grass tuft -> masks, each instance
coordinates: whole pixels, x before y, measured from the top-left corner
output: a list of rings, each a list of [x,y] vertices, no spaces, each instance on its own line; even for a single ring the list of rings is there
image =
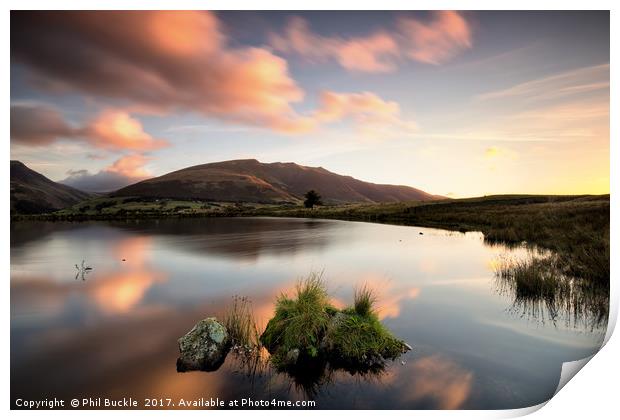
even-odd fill
[[[377,300],[376,292],[372,289],[366,284],[356,288],[354,294],[354,309],[357,314],[361,316],[370,316],[375,313],[374,306]]]
[[[324,333],[331,317],[335,310],[330,304],[326,288],[320,274],[313,273],[296,285],[296,297],[292,299],[284,294],[277,298],[275,315],[269,322],[264,332],[260,338],[261,342],[272,354],[276,353],[283,358],[290,350],[298,349],[301,356],[318,357],[320,339]]]
[[[363,315],[359,314],[355,308],[348,308],[335,316],[326,333],[325,340],[327,352],[332,355],[331,359],[332,363],[354,371],[364,371],[370,369],[382,367],[386,359],[393,360],[402,354],[405,348],[404,342],[394,337],[386,327],[382,325],[376,314],[369,312]]]

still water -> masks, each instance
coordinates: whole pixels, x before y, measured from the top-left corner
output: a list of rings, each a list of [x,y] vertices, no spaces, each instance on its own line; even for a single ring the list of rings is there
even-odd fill
[[[11,399],[72,398],[186,398],[314,400],[318,409],[346,408],[373,409],[496,409],[528,407],[551,398],[558,384],[562,363],[591,355],[599,349],[606,325],[588,328],[528,315],[512,308],[513,298],[500,290],[493,273],[494,264],[501,255],[519,256],[527,251],[484,244],[481,233],[463,234],[434,229],[340,221],[258,218],[215,218],[111,223],[77,223],[23,222],[11,224]],[[260,324],[265,325],[272,315],[278,293],[293,290],[297,279],[321,270],[335,305],[342,306],[352,302],[354,286],[366,283],[379,292],[379,308],[381,321],[396,335],[415,347],[380,374],[365,378],[337,371],[317,385],[312,394],[296,386],[287,375],[269,371],[249,378],[231,355],[217,372],[176,373],[177,341],[201,318],[224,314],[234,295],[248,296]],[[94,268],[81,279],[74,265],[82,261]]]

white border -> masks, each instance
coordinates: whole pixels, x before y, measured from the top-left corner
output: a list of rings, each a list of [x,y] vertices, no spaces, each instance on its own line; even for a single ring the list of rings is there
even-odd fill
[[[259,2],[235,0],[219,1],[177,0],[173,1],[159,0],[144,1],[130,0],[83,1],[75,0],[57,0],[52,2],[43,0],[9,0],[1,21],[3,30],[2,55],[4,59],[2,93],[5,103],[2,130],[6,139],[1,152],[5,163],[10,159],[9,128],[10,88],[9,68],[10,60],[10,9],[202,9],[221,10],[254,9],[271,10],[350,9],[379,10],[423,10],[444,9],[467,10],[611,10],[611,115],[615,115],[618,94],[616,61],[618,44],[618,1],[602,0],[574,1],[510,0],[506,1],[472,0],[466,1],[444,0],[421,0],[415,1],[397,0],[341,2],[337,4],[332,0],[315,0],[311,2],[295,2],[280,0],[263,0]],[[607,418],[618,412],[617,394],[616,390],[619,362],[620,346],[617,337],[610,336],[617,320],[618,306],[618,283],[615,275],[612,279],[612,294],[609,331],[606,337],[607,344],[587,365],[575,380],[570,381],[559,393],[546,404],[519,410],[489,411],[385,411],[392,418],[410,418],[414,416],[424,418],[465,418],[473,419],[514,417],[536,412],[530,417],[541,419],[559,417],[564,419]],[[1,244],[5,275],[4,279],[2,337],[10,336],[10,265],[8,236],[9,232],[9,164],[2,166],[3,181],[0,209],[3,225],[4,239]],[[92,411],[86,414],[96,418],[119,417],[146,418],[159,418],[175,416],[203,417],[207,415],[220,418],[248,414],[237,412],[183,412],[173,411],[116,411],[112,413],[103,411]],[[2,397],[0,403],[3,409],[8,411],[10,406],[10,354],[6,337],[5,344],[0,348],[3,364]],[[70,418],[81,418],[86,413],[78,411],[35,412],[31,411],[11,411],[10,416],[16,418],[46,417],[63,419]],[[309,410],[292,413],[295,417],[308,418],[328,415],[370,417],[377,413],[357,411],[353,413]],[[617,213],[616,190],[619,171],[611,164],[612,214]],[[248,415],[260,418],[288,418],[292,414],[288,412],[258,411]],[[615,214],[611,221],[612,249],[618,238],[618,226]],[[617,139],[618,124],[611,118],[611,139]],[[612,141],[610,156],[618,156],[618,146]],[[617,259],[613,251],[611,266],[614,267]]]

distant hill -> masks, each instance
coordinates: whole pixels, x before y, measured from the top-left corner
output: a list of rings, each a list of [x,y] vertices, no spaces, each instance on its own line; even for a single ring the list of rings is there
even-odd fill
[[[349,176],[338,175],[320,167],[307,167],[292,163],[262,163],[254,159],[234,160],[193,166],[140,182],[123,188],[112,194],[116,196],[134,196],[158,198],[193,199],[236,202],[275,203],[298,203],[308,190],[313,189],[319,192],[324,202],[328,204],[374,202],[392,202],[412,200],[429,200],[440,198],[418,189],[406,186],[375,184],[358,180]]]
[[[10,192],[11,214],[34,214],[55,211],[75,204],[91,197],[91,195],[68,186],[63,185],[52,181],[39,173],[29,168],[21,162],[13,160],[10,161]]]

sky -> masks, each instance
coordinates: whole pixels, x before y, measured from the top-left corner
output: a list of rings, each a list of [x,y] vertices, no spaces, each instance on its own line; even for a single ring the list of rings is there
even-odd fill
[[[89,191],[107,191],[196,164],[253,157],[263,162],[289,162],[320,167],[366,181],[411,186],[444,196],[463,197],[512,193],[553,194],[609,193],[609,88],[610,33],[609,12],[511,11],[269,12],[149,11],[125,12],[11,12],[11,156],[51,179]]]

